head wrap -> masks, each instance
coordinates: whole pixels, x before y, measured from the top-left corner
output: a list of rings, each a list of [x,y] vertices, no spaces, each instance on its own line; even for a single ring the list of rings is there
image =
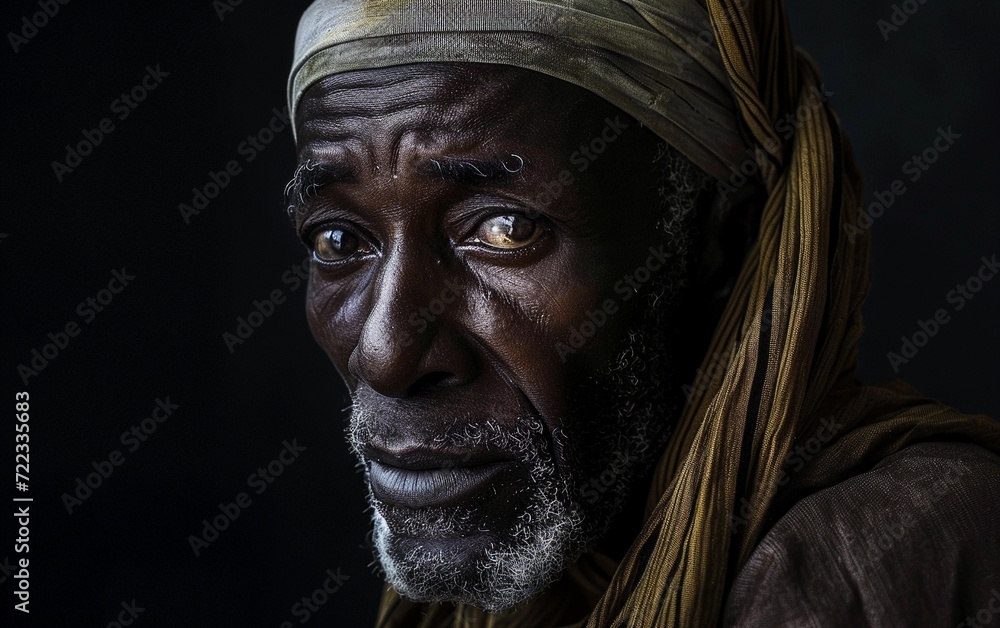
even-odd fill
[[[1000,427],[985,416],[967,416],[917,395],[900,383],[866,387],[856,380],[857,345],[862,329],[860,307],[869,283],[867,234],[844,229],[857,223],[862,181],[837,118],[822,94],[820,75],[811,61],[793,46],[783,0],[452,0],[403,1],[319,0],[307,11],[300,26],[289,92],[292,111],[305,89],[321,77],[346,70],[431,61],[504,63],[543,72],[591,90],[641,121],[705,170],[723,181],[740,170],[753,172],[765,192],[757,239],[746,259],[702,365],[706,372],[724,364],[726,371],[691,399],[658,465],[649,493],[648,517],[627,555],[616,567],[588,555],[570,570],[562,585],[592,604],[585,627],[705,627],[718,623],[729,583],[775,518],[800,498],[849,478],[911,443],[944,438],[969,440],[1000,452]],[[387,588],[378,626],[447,626],[485,628],[551,626],[560,613],[549,595],[500,615],[460,606],[410,604]],[[799,471],[781,481],[786,458],[797,440],[815,433],[822,419],[833,415],[844,428]],[[739,508],[743,524],[734,535],[732,521]]]
[[[309,7],[300,21],[289,88],[289,105],[293,118],[301,95],[317,80],[338,72],[424,62],[474,62],[512,65],[554,76],[596,93],[643,123],[707,172],[719,178],[726,177],[746,159],[737,110],[718,50],[712,43],[711,23],[705,8],[695,0],[669,3],[613,2],[602,0],[427,0],[320,0]]]

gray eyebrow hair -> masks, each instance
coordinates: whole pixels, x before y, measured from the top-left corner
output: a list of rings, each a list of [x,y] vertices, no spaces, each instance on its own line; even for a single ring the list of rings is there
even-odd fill
[[[308,199],[316,197],[319,189],[331,183],[352,182],[355,178],[354,172],[347,164],[335,162],[318,162],[307,159],[298,165],[291,179],[286,185],[285,190],[286,212],[290,218],[294,219],[298,215],[302,215],[308,212]]]
[[[465,159],[445,157],[434,159],[429,159],[418,166],[417,171],[421,176],[443,180],[447,182],[470,186],[480,186],[504,183],[523,171],[526,162],[523,157],[514,154],[484,160],[480,159]]]
[[[515,153],[490,159],[465,159],[446,157],[427,160],[416,168],[421,176],[472,187],[503,184],[522,172],[526,164],[524,158]],[[356,180],[354,172],[349,165],[338,162],[320,162],[307,159],[299,164],[292,177],[285,187],[286,214],[293,220],[304,217],[309,211],[309,199],[317,196],[320,189],[331,183],[348,183]]]

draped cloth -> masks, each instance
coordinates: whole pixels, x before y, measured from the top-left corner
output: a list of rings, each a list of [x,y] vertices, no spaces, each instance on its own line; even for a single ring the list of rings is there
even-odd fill
[[[720,190],[750,178],[764,191],[758,231],[701,366],[703,371],[725,371],[696,390],[655,470],[645,523],[625,557],[617,563],[596,554],[585,555],[551,593],[506,613],[490,614],[464,606],[412,604],[387,588],[378,619],[378,626],[530,627],[559,625],[563,599],[585,604],[590,612],[578,627],[704,627],[719,623],[730,583],[776,518],[802,498],[855,476],[908,445],[935,440],[965,440],[1000,453],[1000,427],[988,417],[965,415],[919,396],[901,384],[863,385],[856,380],[857,345],[862,331],[860,307],[869,283],[867,232],[844,228],[857,223],[862,184],[848,143],[823,92],[817,68],[792,42],[783,0],[484,0],[372,1],[319,0],[306,12],[300,25],[288,96],[293,113],[304,90],[324,76],[347,70],[432,61],[504,63],[545,73],[587,88],[632,115],[720,181]],[[785,462],[792,448],[812,435],[832,416],[842,428],[801,470],[788,474]]]

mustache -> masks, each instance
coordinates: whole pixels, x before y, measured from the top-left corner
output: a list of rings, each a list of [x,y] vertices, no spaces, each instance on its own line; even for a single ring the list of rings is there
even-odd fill
[[[553,448],[563,443],[565,435],[557,428],[548,429],[544,422],[534,416],[507,418],[470,418],[467,413],[442,419],[439,411],[424,420],[419,409],[407,417],[404,427],[392,416],[356,399],[350,407],[350,418],[347,430],[347,440],[352,450],[360,459],[364,459],[367,448],[373,446],[390,449],[399,442],[429,450],[453,451],[457,450],[502,452],[520,460],[549,461],[553,455]]]

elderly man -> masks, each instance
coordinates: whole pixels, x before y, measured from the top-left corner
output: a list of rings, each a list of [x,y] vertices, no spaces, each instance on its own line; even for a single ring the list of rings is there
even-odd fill
[[[860,180],[813,66],[792,47],[781,2],[555,0],[319,0],[301,19],[289,88],[300,162],[288,189],[289,213],[313,260],[307,306],[310,327],[351,390],[353,404],[348,437],[369,482],[378,559],[387,580],[379,626],[467,626],[952,625],[987,609],[1000,580],[997,499],[1000,462],[1000,430],[986,417],[967,417],[923,399],[905,388],[860,386],[853,376],[867,261],[865,239],[840,237],[857,215]]]

